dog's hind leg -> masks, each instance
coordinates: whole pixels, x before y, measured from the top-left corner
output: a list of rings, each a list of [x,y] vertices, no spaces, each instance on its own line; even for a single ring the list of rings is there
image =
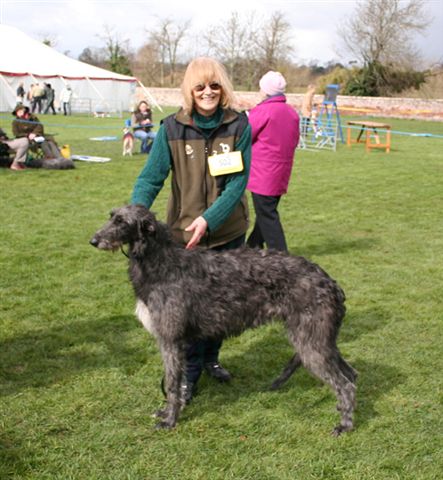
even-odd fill
[[[338,372],[334,371],[336,374],[334,378],[332,387],[334,388],[338,401],[337,409],[341,414],[341,423],[335,427],[332,433],[334,436],[338,436],[343,432],[352,430],[353,426],[353,414],[356,402],[356,387],[355,382],[357,375],[354,369],[342,359],[338,351]]]
[[[324,382],[331,386],[335,393],[338,401],[337,409],[341,412],[341,423],[335,427],[332,434],[338,437],[341,433],[352,430],[353,426],[353,414],[355,406],[355,397],[356,387],[354,382],[348,377],[352,377],[351,372],[355,372],[341,357],[337,349],[332,350],[326,347],[324,349],[314,349],[309,346],[304,346],[299,345],[298,351],[300,355],[303,365],[312,373]]]
[[[160,345],[164,365],[165,377],[165,387],[167,399],[167,404],[165,409],[156,412],[155,416],[160,417],[161,421],[157,423],[156,428],[165,428],[169,429],[174,428],[177,422],[182,406],[180,387],[185,367],[185,349],[176,344]]]
[[[279,377],[274,380],[269,390],[276,390],[280,388],[293,374],[302,364],[300,356],[296,352],[286,366],[282,372]]]

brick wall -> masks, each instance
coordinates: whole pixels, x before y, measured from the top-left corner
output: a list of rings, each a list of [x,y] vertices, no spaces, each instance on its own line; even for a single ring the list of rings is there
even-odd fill
[[[443,99],[431,100],[412,98],[359,97],[343,96],[338,96],[337,103],[340,112],[344,114],[370,116],[378,116],[398,118],[405,118],[426,119],[436,121],[443,121]],[[178,107],[181,103],[182,97],[179,89],[167,88],[149,88],[149,91],[160,105]],[[260,101],[259,93],[255,92],[236,92],[240,107],[249,108]],[[287,94],[288,103],[299,109],[301,105],[303,94],[291,94]],[[323,99],[323,95],[316,95],[314,101],[320,104]],[[137,96],[143,97],[143,92],[141,90],[137,92]]]

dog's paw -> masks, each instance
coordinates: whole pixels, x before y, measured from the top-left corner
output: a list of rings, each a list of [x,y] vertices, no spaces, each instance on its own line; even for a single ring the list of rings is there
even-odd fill
[[[170,422],[165,421],[161,421],[156,424],[155,427],[156,430],[170,430],[174,428],[175,426],[175,424],[171,424]]]
[[[160,409],[154,412],[152,415],[153,418],[166,418],[168,413],[166,408],[162,409]]]
[[[340,424],[336,426],[331,433],[331,435],[335,437],[339,437],[342,433],[348,432],[352,430],[352,425],[348,426],[345,426]]]

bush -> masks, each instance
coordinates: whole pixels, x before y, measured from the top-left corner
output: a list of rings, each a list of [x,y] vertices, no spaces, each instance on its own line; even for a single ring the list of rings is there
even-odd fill
[[[383,65],[377,62],[373,62],[361,68],[346,69],[344,68],[338,68],[322,78],[319,84],[320,90],[324,93],[326,85],[333,83],[341,85],[341,93],[345,95],[362,96],[390,96],[396,93],[399,93],[410,88],[414,88],[418,90],[422,84],[426,81],[426,72],[419,72],[411,70],[402,70],[397,67]]]

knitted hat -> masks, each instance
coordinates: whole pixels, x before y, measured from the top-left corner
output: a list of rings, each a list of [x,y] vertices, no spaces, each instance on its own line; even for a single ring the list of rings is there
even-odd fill
[[[262,77],[259,83],[260,88],[267,96],[280,95],[284,94],[286,86],[286,82],[282,74],[278,72],[273,71],[269,71]]]

